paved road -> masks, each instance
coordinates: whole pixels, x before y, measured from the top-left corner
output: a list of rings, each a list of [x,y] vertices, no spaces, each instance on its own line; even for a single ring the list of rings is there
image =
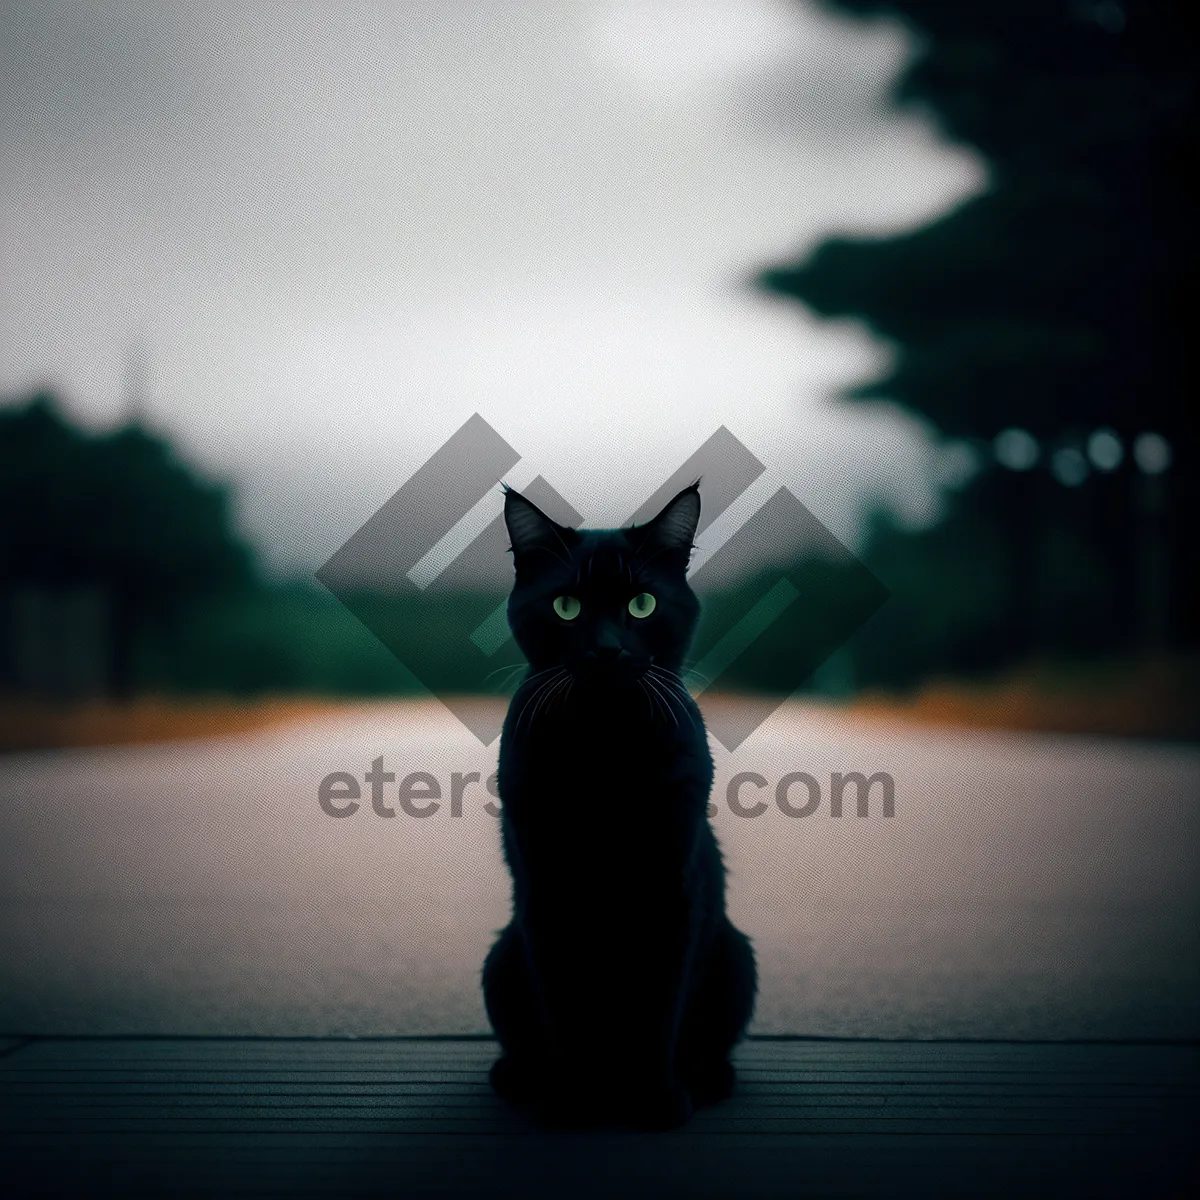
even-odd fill
[[[303,725],[222,741],[9,756],[0,760],[0,1033],[97,1032],[380,1034],[484,1030],[476,972],[493,932],[505,919],[507,889],[486,792],[470,784],[456,818],[449,805],[452,772],[490,774],[495,759],[437,705],[409,704],[338,713]],[[1195,1037],[1200,1034],[1200,787],[1200,749],[1065,737],[900,729],[797,705],[783,710],[731,756],[718,748],[717,828],[729,859],[733,915],[755,938],[762,969],[757,1031],[839,1036],[1049,1038]],[[396,776],[427,770],[445,793],[440,810],[420,820],[404,813],[384,820],[365,805],[349,819],[329,818],[318,806],[319,781],[334,770],[362,775],[378,755]],[[834,771],[888,772],[895,780],[895,816],[883,817],[877,788],[868,817],[830,815],[830,777]],[[773,802],[775,786],[788,772],[808,772],[822,787],[819,808],[808,818],[787,817]],[[637,787],[597,818],[608,836],[636,836]],[[738,772],[754,772],[768,784],[744,783],[742,802],[769,801],[760,816],[739,818],[727,805],[726,786]],[[799,784],[788,796],[798,806],[807,796]]]

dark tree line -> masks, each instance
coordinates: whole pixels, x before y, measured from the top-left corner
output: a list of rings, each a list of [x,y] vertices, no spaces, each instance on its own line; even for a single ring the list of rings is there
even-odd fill
[[[896,15],[915,29],[923,48],[898,84],[896,102],[929,112],[949,139],[972,146],[988,161],[986,192],[924,228],[896,238],[831,240],[805,260],[764,270],[760,286],[830,316],[857,316],[896,348],[893,369],[851,392],[852,401],[894,401],[930,420],[945,436],[974,445],[983,468],[950,502],[940,528],[910,536],[877,522],[869,554],[899,597],[861,645],[866,673],[898,682],[930,669],[991,666],[1033,655],[1122,653],[1196,643],[1200,619],[1192,530],[1198,507],[1189,405],[1193,379],[1190,297],[1196,273],[1196,230],[1189,168],[1196,131],[1195,40],[1184,6],[1144,0],[1011,0],[999,5],[947,0],[838,0],[834,7],[860,16]],[[1037,461],[1021,471],[997,463],[995,438],[1015,428],[1036,439]],[[1096,430],[1112,431],[1123,461],[1088,460]],[[911,626],[920,631],[907,650],[897,642]],[[1164,440],[1173,461],[1161,474]]]
[[[167,439],[135,424],[99,434],[75,424],[51,395],[45,394],[0,408],[0,691],[66,701],[108,692],[124,698],[139,692],[255,695],[264,693],[367,694],[410,692],[419,686],[403,665],[332,596],[309,579],[271,580],[233,526],[229,489],[204,479],[179,458]],[[453,652],[461,635],[457,606],[472,598],[449,597],[441,606],[407,609],[398,618],[418,623],[432,643],[448,648],[441,686],[466,690],[475,680],[454,673]]]
[[[252,581],[251,554],[233,532],[225,490],[202,480],[179,461],[166,441],[134,425],[103,435],[90,434],[66,420],[51,396],[42,394],[23,406],[0,409],[0,615],[3,619],[0,670],[10,685],[19,685],[19,656],[33,637],[48,642],[44,652],[59,657],[85,651],[60,643],[75,636],[77,622],[60,621],[64,597],[94,598],[97,626],[89,636],[102,642],[106,688],[125,695],[135,689],[137,648],[149,636],[165,636],[194,607]]]

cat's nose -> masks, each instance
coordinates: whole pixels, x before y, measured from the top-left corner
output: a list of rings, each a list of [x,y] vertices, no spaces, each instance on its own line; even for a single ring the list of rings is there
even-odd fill
[[[584,656],[597,671],[616,671],[618,667],[624,667],[625,661],[631,658],[630,652],[618,643],[602,643],[590,650]]]
[[[611,623],[603,622],[593,632],[592,649],[598,662],[605,663],[615,663],[624,655],[619,631]]]
[[[629,652],[619,645],[601,645],[595,649],[587,652],[586,657],[594,663],[603,667],[614,666],[631,656]]]

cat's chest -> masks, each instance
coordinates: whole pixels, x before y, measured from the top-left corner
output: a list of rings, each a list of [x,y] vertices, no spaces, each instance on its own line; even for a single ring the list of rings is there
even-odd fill
[[[608,795],[616,788],[640,787],[706,789],[711,782],[711,760],[705,744],[692,740],[642,736],[618,732],[606,733],[560,734],[507,743],[501,750],[501,787],[538,789],[567,787],[577,795]]]

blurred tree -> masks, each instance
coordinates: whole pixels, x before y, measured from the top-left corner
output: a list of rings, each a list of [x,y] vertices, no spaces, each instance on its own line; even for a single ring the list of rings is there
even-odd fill
[[[1188,301],[1195,273],[1197,236],[1185,171],[1196,131],[1195,38],[1183,6],[1152,0],[1010,0],[1003,4],[968,4],[953,0],[836,0],[835,7],[858,15],[895,15],[914,27],[922,39],[918,54],[898,83],[897,100],[927,110],[952,140],[968,143],[986,157],[991,181],[986,192],[931,225],[897,238],[829,241],[806,260],[763,271],[760,285],[827,315],[858,316],[896,348],[892,372],[851,392],[855,400],[893,400],[927,417],[947,436],[968,438],[984,450],[998,433],[1013,426],[1031,431],[1042,443],[1044,464],[1056,450],[1081,451],[1096,427],[1111,427],[1128,447],[1146,429],[1165,435],[1176,453],[1169,479],[1177,631],[1194,640],[1198,627],[1195,557],[1188,546],[1198,500],[1185,398],[1192,376]],[[1045,646],[1044,585],[1036,575],[1047,523],[1105,561],[1102,573],[1116,593],[1132,591],[1143,485],[1127,455],[1119,479],[1082,487],[1104,519],[1086,518],[1067,487],[1046,488],[1040,471],[979,477],[957,498],[958,522],[1001,527],[1005,572],[1018,582],[1006,618],[994,632],[1013,654]],[[1124,620],[1092,623],[1106,645],[1133,639],[1136,599],[1127,593],[1113,601]]]
[[[199,479],[177,460],[168,444],[136,425],[103,435],[90,435],[67,423],[48,394],[40,394],[25,406],[0,410],[0,589],[10,596],[33,588],[45,593],[89,587],[102,596],[107,614],[110,684],[118,694],[127,694],[135,685],[135,657],[140,638],[164,632],[193,605],[248,584],[252,578],[250,551],[233,535],[225,491]]]

